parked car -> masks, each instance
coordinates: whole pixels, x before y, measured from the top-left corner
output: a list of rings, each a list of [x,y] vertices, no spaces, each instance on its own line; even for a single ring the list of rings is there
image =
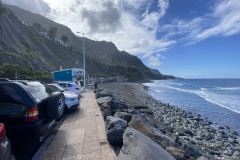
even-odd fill
[[[0,121],[4,123],[6,127],[7,135],[11,142],[21,140],[30,137],[35,137],[37,142],[41,142],[51,131],[54,127],[56,120],[60,118],[63,114],[64,110],[64,97],[63,93],[59,92],[53,92],[51,88],[47,85],[41,82],[31,79],[24,79],[14,80],[4,79],[0,79]]]
[[[54,91],[63,92],[63,93],[65,97],[65,105],[67,109],[74,109],[78,108],[79,104],[79,102],[80,98],[78,94],[67,90],[63,88],[57,84],[56,83],[54,84],[48,84],[52,89]]]
[[[10,142],[6,136],[6,132],[5,127],[3,123],[0,123],[0,160],[13,160],[15,159],[12,154],[11,150],[11,146]]]
[[[60,82],[54,82],[58,84],[65,89],[70,90],[68,91],[73,91],[79,94],[80,96],[81,92],[81,87],[76,84],[77,83],[71,82],[62,82],[58,81]]]

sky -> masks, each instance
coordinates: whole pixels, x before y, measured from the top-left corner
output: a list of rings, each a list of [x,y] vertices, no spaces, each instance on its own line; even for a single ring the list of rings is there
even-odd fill
[[[240,0],[19,0],[1,0],[5,3],[16,5],[31,12],[38,13],[59,23],[66,25],[75,33],[78,31],[84,32],[87,38],[99,41],[103,40],[112,42],[117,46],[120,51],[126,51],[131,54],[137,56],[149,67],[157,69],[162,73],[185,78],[240,78]]]

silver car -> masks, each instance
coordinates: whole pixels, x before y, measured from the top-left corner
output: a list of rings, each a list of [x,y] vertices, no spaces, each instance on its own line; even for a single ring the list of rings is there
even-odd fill
[[[71,91],[69,91],[63,88],[57,84],[53,83],[55,84],[48,84],[52,89],[54,91],[63,92],[63,93],[65,97],[65,104],[68,110],[69,109],[74,109],[78,108],[79,104],[80,97],[79,96],[79,95]]]

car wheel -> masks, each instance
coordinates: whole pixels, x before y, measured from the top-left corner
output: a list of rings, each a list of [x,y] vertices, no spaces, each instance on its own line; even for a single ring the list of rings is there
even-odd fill
[[[57,119],[61,118],[64,113],[65,109],[64,97],[62,95],[58,102],[58,111],[56,117]]]
[[[61,118],[64,112],[65,107],[64,104],[65,104],[64,101],[64,97],[62,93],[60,92],[54,92],[50,97],[47,103],[47,115],[50,120],[54,119],[54,118],[58,119]]]

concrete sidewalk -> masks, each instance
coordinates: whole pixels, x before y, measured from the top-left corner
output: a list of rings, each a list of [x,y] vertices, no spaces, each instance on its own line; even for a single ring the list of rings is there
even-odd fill
[[[104,121],[99,108],[97,104],[95,96],[92,91],[87,91],[82,93],[81,101],[80,104],[80,108],[75,112],[69,114],[59,129],[56,135],[48,147],[43,158],[45,160],[77,160],[84,160],[88,159],[95,160],[117,160],[116,156],[112,148],[110,147],[106,137],[105,130],[105,126]]]

